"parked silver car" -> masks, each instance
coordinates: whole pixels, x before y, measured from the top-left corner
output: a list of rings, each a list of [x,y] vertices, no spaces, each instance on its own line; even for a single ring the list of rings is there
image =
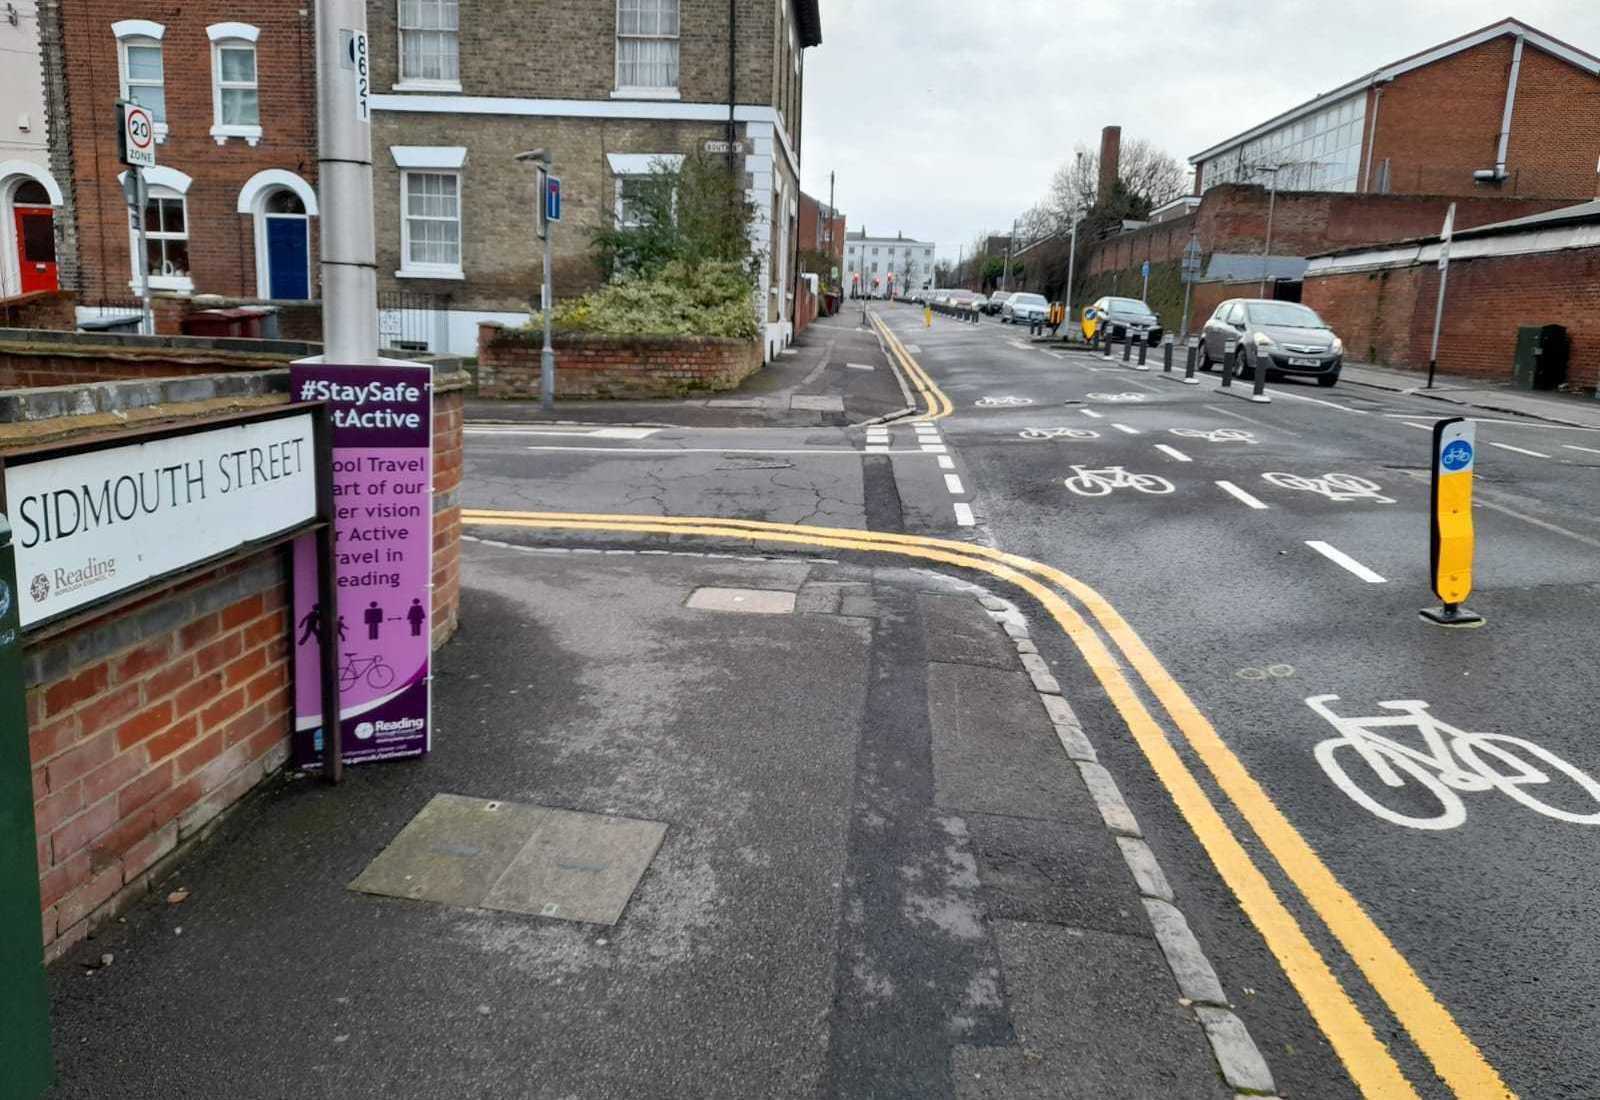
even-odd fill
[[[1021,292],[1010,295],[1002,305],[1000,316],[1002,323],[1007,322],[1030,325],[1036,322],[1044,322],[1047,318],[1049,305],[1045,298],[1039,294]]]
[[[1200,369],[1209,371],[1211,364],[1223,362],[1232,342],[1232,367],[1236,374],[1252,369],[1257,357],[1265,357],[1268,375],[1301,375],[1315,377],[1319,386],[1330,387],[1337,383],[1342,365],[1343,342],[1313,310],[1303,304],[1265,299],[1233,299],[1222,302],[1204,326],[1198,353]]]
[[[988,314],[995,315],[999,314],[1005,301],[1012,295],[1009,291],[994,291],[988,298],[982,311]]]

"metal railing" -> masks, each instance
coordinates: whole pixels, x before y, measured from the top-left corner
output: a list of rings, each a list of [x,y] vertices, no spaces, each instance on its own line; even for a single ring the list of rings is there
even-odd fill
[[[445,328],[449,296],[408,291],[380,291],[377,296],[379,341],[381,347],[409,351],[423,351],[438,350],[444,346]]]

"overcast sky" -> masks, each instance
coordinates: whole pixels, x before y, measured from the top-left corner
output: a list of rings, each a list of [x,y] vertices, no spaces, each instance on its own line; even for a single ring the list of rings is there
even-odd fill
[[[825,203],[830,170],[837,173],[837,201],[851,228],[936,240],[942,259],[984,230],[1007,232],[1013,218],[1044,195],[1053,171],[1081,141],[1096,149],[1103,125],[1121,124],[1124,140],[1145,136],[1183,161],[1205,147],[1392,61],[1511,16],[1588,52],[1600,54],[1600,4],[1592,0],[1398,0],[1289,0],[1277,4],[1253,0],[1080,0],[820,0],[823,44],[806,52],[803,187]],[[1153,64],[1152,43],[1164,62]]]

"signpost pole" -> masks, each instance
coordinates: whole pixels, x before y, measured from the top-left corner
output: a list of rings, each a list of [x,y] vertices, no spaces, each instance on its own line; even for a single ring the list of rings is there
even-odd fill
[[[1439,284],[1434,323],[1432,332],[1427,383],[1425,388],[1433,389],[1435,377],[1438,348],[1447,281],[1449,258],[1455,209],[1455,203],[1450,203],[1441,235],[1441,244],[1439,260]]]
[[[8,732],[0,741],[0,973],[7,975],[0,988],[0,1063],[5,1069],[8,1094],[27,1100],[42,1095],[53,1080],[48,1001],[41,947],[42,937],[33,791],[21,657],[22,646],[11,528],[0,514],[0,728]],[[0,503],[3,499],[3,477],[0,473]]]
[[[319,635],[321,704],[324,753],[324,775],[335,785],[343,780],[343,745],[339,665],[336,506],[334,487],[333,427],[330,408],[325,402],[316,413],[314,435],[317,511],[322,524],[315,534],[317,566],[317,600],[321,610]]]
[[[141,330],[147,335],[155,334],[149,282],[149,267],[147,235],[148,194],[142,168],[134,164],[129,170],[133,183],[134,201],[136,205],[135,216],[138,232],[138,247],[142,312]]]
[[[540,173],[541,187],[541,202],[540,215],[543,233],[542,297],[543,337],[540,380],[541,410],[549,414],[553,410],[555,375],[555,364],[551,333],[553,304],[552,261],[552,241],[553,231],[548,214],[549,201],[549,172],[547,167]]]

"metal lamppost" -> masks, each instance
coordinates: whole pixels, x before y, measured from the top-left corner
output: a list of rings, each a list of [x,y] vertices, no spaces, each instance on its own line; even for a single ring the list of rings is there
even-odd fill
[[[1066,320],[1070,329],[1072,310],[1073,290],[1077,227],[1079,219],[1079,213],[1075,208],[1069,216],[1071,221],[1069,241],[1069,265],[1065,295]]]
[[[1258,297],[1265,297],[1265,284],[1267,280],[1275,206],[1276,178],[1278,173],[1284,165],[1258,167],[1257,171],[1269,173],[1272,181],[1269,193],[1269,208],[1263,254],[1262,276],[1258,293]]]
[[[546,181],[551,171],[551,159],[548,152],[542,148],[518,153],[514,159],[519,162],[532,162],[536,167],[537,191],[536,208],[536,223],[539,235],[543,240],[543,262],[541,296],[543,323],[543,342],[541,356],[540,393],[542,412],[553,412],[555,361],[551,337],[553,297],[552,282],[552,234],[546,215]]]

